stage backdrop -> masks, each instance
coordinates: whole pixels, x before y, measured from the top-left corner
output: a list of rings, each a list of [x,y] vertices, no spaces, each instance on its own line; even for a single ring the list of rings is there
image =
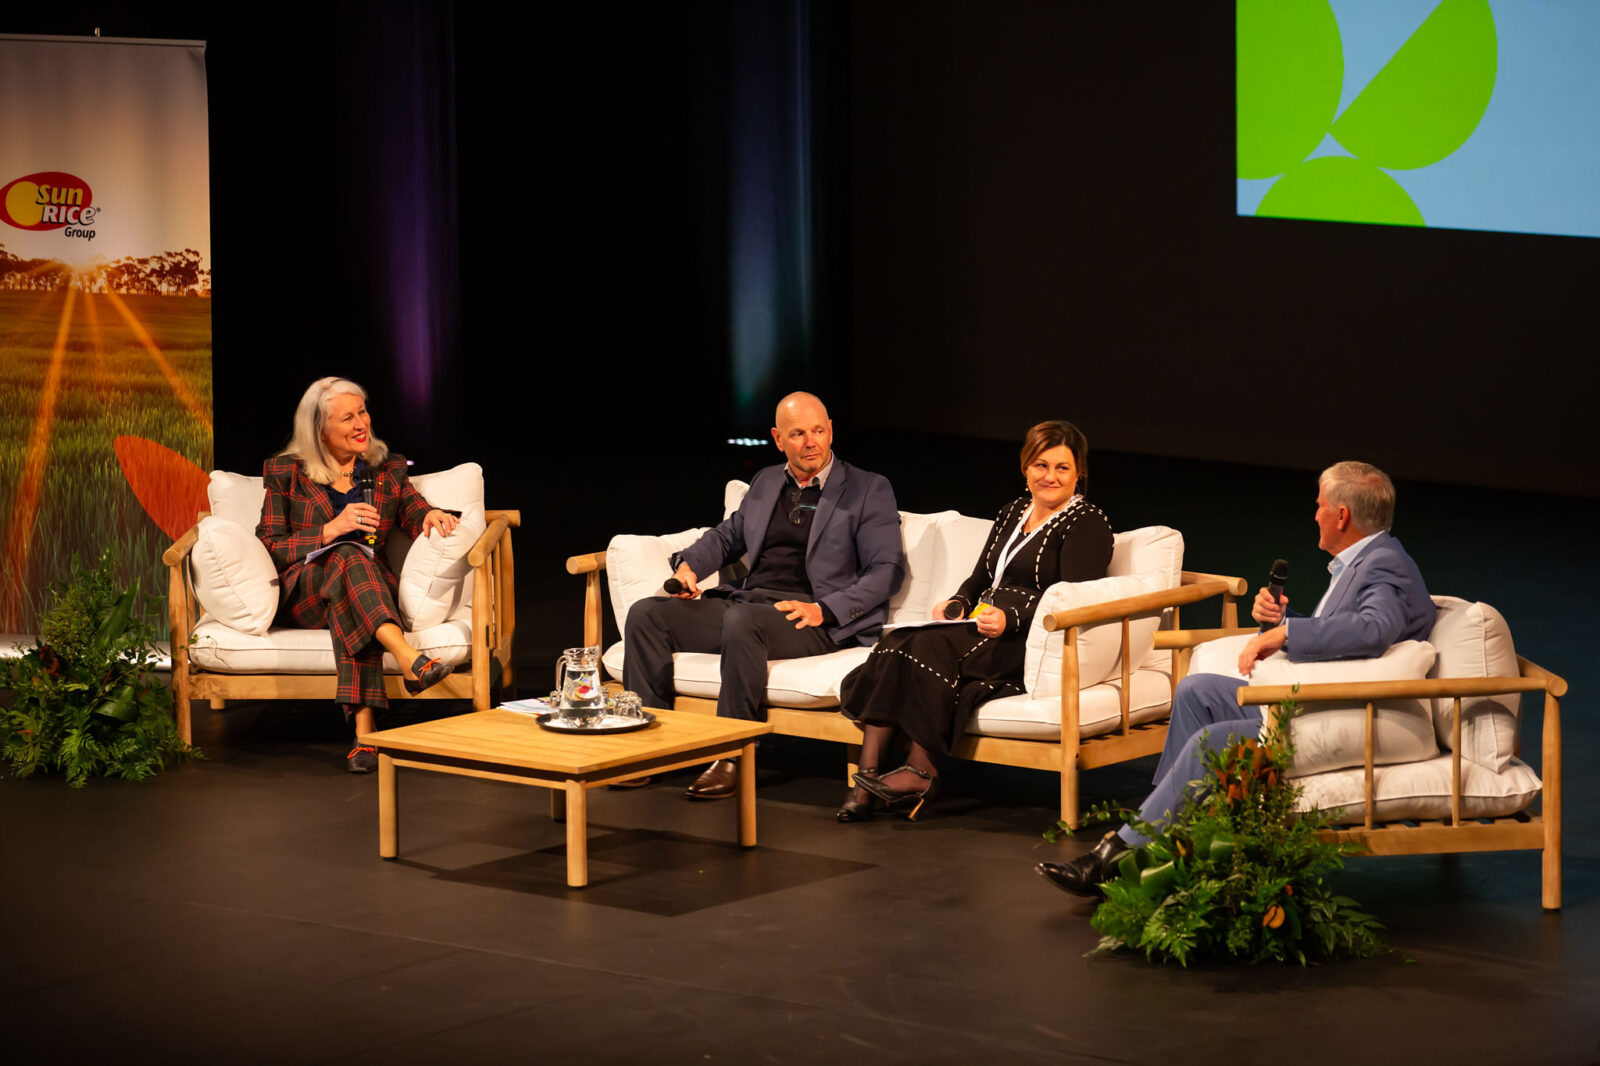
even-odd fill
[[[122,576],[165,591],[159,555],[196,520],[213,454],[207,87],[203,43],[85,38],[0,38],[0,467],[0,633],[30,633],[47,585],[68,575],[74,555],[87,565],[110,547]]]

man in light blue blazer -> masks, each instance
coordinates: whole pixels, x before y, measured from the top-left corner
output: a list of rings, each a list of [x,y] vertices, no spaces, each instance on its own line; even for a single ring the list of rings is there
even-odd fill
[[[1416,564],[1390,532],[1396,495],[1389,477],[1372,465],[1348,460],[1327,468],[1320,477],[1315,520],[1319,529],[1319,548],[1331,554],[1329,587],[1310,618],[1287,610],[1288,596],[1276,598],[1265,588],[1260,589],[1251,612],[1264,631],[1250,640],[1239,657],[1238,672],[1248,676],[1257,661],[1282,649],[1291,661],[1310,662],[1378,657],[1398,641],[1427,639],[1437,614]],[[1245,682],[1222,675],[1200,674],[1187,677],[1177,686],[1169,729],[1151,794],[1141,806],[1140,817],[1157,825],[1179,808],[1189,782],[1204,778],[1203,749],[1216,750],[1259,734],[1263,720],[1259,711],[1239,708],[1236,695]],[[1037,870],[1063,890],[1092,897],[1124,851],[1148,841],[1127,825],[1103,838],[1089,853],[1070,863],[1039,863]]]
[[[770,660],[811,656],[874,642],[888,616],[888,601],[903,581],[905,565],[897,504],[889,480],[836,459],[832,450],[832,424],[820,399],[807,393],[793,393],[778,404],[772,437],[787,461],[758,472],[738,510],[670,560],[682,591],[640,601],[629,611],[625,632],[624,684],[651,707],[671,708],[675,693],[672,656],[676,652],[711,652],[720,654],[719,716],[749,719],[762,717]],[[737,766],[732,760],[717,760],[686,791],[692,799],[722,799],[737,794]],[[748,573],[743,579],[700,592],[699,581],[738,561],[748,555]]]

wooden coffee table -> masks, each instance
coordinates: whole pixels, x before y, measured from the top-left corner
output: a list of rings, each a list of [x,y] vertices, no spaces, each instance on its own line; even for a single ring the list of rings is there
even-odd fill
[[[645,729],[620,734],[572,735],[545,730],[530,716],[499,709],[490,710],[361,735],[357,742],[374,747],[378,753],[379,855],[387,860],[398,857],[397,768],[401,767],[533,785],[551,790],[551,817],[567,823],[567,884],[577,888],[587,884],[587,790],[605,784],[726,758],[739,758],[738,835],[740,846],[756,845],[755,739],[770,730],[768,723],[726,719],[690,712],[652,710],[657,720]]]

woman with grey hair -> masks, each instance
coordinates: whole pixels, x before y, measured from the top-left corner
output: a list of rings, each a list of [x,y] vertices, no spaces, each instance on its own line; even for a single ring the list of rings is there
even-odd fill
[[[454,533],[458,516],[431,506],[408,482],[406,461],[372,434],[364,389],[349,380],[332,376],[319,379],[306,390],[297,408],[289,446],[263,464],[266,498],[257,534],[271,554],[280,576],[279,624],[331,629],[337,672],[337,698],[359,734],[374,729],[374,708],[387,707],[382,668],[385,650],[400,664],[407,692],[417,694],[448,676],[452,668],[418,653],[408,644],[396,602],[397,580],[383,553],[386,536],[397,526],[416,538],[437,529],[444,537]],[[347,769],[359,773],[371,772],[378,765],[373,748],[355,745],[347,756]]]

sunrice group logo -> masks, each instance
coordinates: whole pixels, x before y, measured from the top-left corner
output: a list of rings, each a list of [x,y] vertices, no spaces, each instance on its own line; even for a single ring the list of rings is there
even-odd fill
[[[91,227],[98,210],[92,205],[93,195],[88,183],[74,175],[62,172],[39,172],[13,180],[0,189],[0,221],[20,229],[40,231],[65,228],[65,236],[92,240],[95,234]]]

